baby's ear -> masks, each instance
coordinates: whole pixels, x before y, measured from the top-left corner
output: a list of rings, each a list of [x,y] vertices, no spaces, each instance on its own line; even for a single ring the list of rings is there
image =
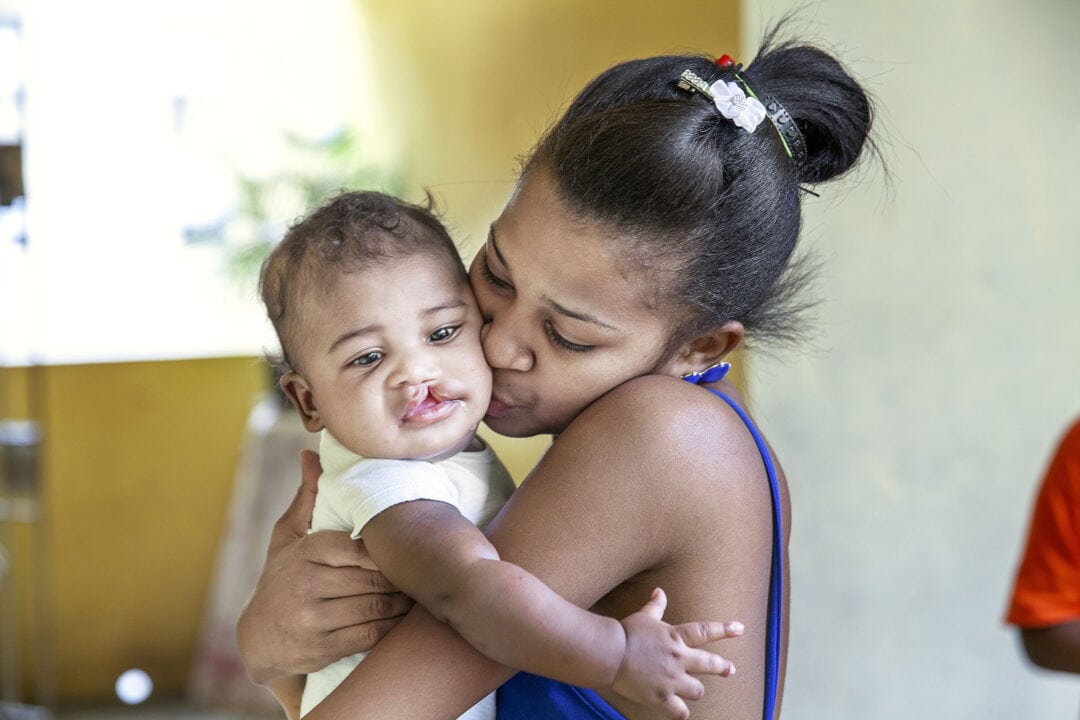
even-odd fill
[[[311,432],[319,432],[324,426],[316,406],[313,392],[305,379],[296,372],[288,372],[281,377],[279,384],[280,388],[290,400],[298,412],[306,429]]]
[[[681,376],[695,372],[700,372],[719,363],[738,346],[743,337],[744,329],[740,322],[731,320],[714,330],[693,339],[680,348],[673,357],[669,366],[673,374]]]

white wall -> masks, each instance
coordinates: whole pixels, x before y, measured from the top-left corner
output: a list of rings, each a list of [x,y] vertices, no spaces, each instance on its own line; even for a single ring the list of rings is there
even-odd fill
[[[1059,433],[1080,411],[1080,185],[1074,175],[1080,155],[1080,86],[1075,73],[1080,64],[1080,4],[1072,0],[886,3],[879,0],[822,0],[802,8],[802,29],[835,49],[867,83],[880,102],[879,138],[885,145],[894,186],[886,191],[878,168],[840,187],[822,186],[822,198],[807,201],[804,244],[826,262],[819,291],[824,300],[814,341],[785,359],[756,358],[750,386],[758,418],[771,436],[791,480],[794,509],[792,633],[785,720],[832,718],[1077,718],[1080,679],[1035,671],[1023,660],[1017,641],[1002,619],[1036,484]],[[763,26],[797,4],[786,0],[748,0],[743,20],[748,61]]]
[[[285,131],[315,140],[348,125],[364,127],[368,79],[362,76],[361,23],[352,0],[324,0],[299,7],[286,0],[173,0],[148,3],[137,0],[35,0],[22,4],[26,94],[24,173],[27,195],[27,249],[0,246],[0,303],[16,310],[0,317],[0,364],[62,363],[258,354],[272,336],[252,287],[238,285],[226,274],[221,246],[184,243],[184,229],[220,223],[236,209],[237,173],[261,179],[285,171]],[[301,202],[282,216],[283,223],[306,209]]]

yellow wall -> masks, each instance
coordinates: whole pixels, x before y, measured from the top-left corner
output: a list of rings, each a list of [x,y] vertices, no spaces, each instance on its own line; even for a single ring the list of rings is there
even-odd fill
[[[0,369],[0,411],[23,416],[30,411],[14,397],[39,388],[46,437],[44,475],[48,520],[46,577],[52,589],[52,604],[35,608],[53,641],[58,697],[64,703],[108,698],[116,676],[127,667],[143,667],[156,679],[158,693],[178,692],[184,685],[211,578],[246,414],[264,379],[257,360],[247,358],[51,367],[33,371]],[[691,0],[672,3],[558,0],[456,0],[358,0],[377,84],[375,96],[357,100],[377,105],[383,126],[377,142],[391,145],[413,190],[429,186],[437,196],[457,237],[475,249],[511,189],[517,161],[586,79],[621,59],[678,50],[737,54],[738,2]],[[547,440],[497,441],[496,446],[520,480]],[[26,610],[23,630],[31,630],[33,616]]]
[[[39,414],[44,433],[43,493],[47,532],[35,548],[23,537],[18,547],[25,559],[32,548],[34,568],[43,570],[48,596],[34,601],[35,613],[19,626],[25,644],[41,628],[52,641],[56,691],[61,700],[71,702],[108,697],[118,674],[129,667],[144,667],[165,693],[183,688],[216,556],[244,424],[254,396],[263,389],[264,373],[257,358],[223,359],[68,366],[3,371],[0,386],[10,398],[28,375],[38,391],[32,411]],[[28,591],[31,579],[23,572],[21,588]],[[32,653],[26,654],[29,671],[37,660]]]
[[[414,189],[429,186],[443,203],[459,237],[476,247],[505,201],[516,173],[516,157],[523,155],[579,89],[597,73],[618,61],[668,52],[695,51],[737,55],[739,28],[738,1],[686,0],[661,3],[642,0],[519,0],[511,3],[494,0],[357,0],[370,42],[376,96],[372,99],[382,110],[378,142],[393,144]]]
[[[521,157],[590,78],[618,61],[671,52],[702,52],[738,56],[740,17],[738,0],[683,0],[661,3],[642,0],[519,0],[511,3],[494,0],[358,0],[375,67],[376,103],[382,110],[378,142],[392,144],[415,194],[428,187],[445,210],[445,218],[469,259],[486,237],[487,226],[497,216],[510,193]],[[511,440],[495,437],[492,443],[518,479],[523,477],[549,439]],[[736,383],[745,377],[737,364]]]

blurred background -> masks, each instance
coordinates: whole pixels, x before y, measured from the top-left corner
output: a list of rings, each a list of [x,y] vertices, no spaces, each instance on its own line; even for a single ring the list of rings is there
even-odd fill
[[[784,718],[1076,718],[1080,701],[1078,679],[1039,671],[1027,664],[1003,616],[1036,485],[1060,433],[1080,411],[1080,235],[1077,132],[1080,5],[1074,1],[733,0],[650,2],[635,0],[315,0],[302,4],[282,0],[0,0],[0,675],[0,717],[275,717],[264,692],[247,684],[235,655],[231,627],[260,567],[270,523],[296,488],[295,452],[310,441],[277,402],[260,358],[273,338],[256,298],[253,269],[268,244],[316,199],[339,186],[373,186],[418,198],[430,189],[469,257],[512,189],[517,160],[587,79],[620,59],[694,49],[750,61],[765,26],[797,8],[793,31],[838,53],[875,94],[884,161],[807,200],[803,246],[821,259],[819,323],[800,352],[743,356],[741,380],[790,477],[794,510],[792,626]],[[495,440],[519,480],[545,443]]]

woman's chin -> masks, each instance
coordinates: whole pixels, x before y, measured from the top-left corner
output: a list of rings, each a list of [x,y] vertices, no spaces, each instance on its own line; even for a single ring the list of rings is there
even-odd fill
[[[492,415],[490,414],[484,417],[483,423],[490,429],[500,435],[507,437],[527,437],[540,433],[532,432],[520,422],[507,415]]]
[[[540,435],[557,434],[559,430],[554,430],[542,423],[532,416],[525,417],[517,413],[510,413],[495,415],[489,413],[484,419],[484,423],[488,428],[502,436],[514,438],[522,438]]]

